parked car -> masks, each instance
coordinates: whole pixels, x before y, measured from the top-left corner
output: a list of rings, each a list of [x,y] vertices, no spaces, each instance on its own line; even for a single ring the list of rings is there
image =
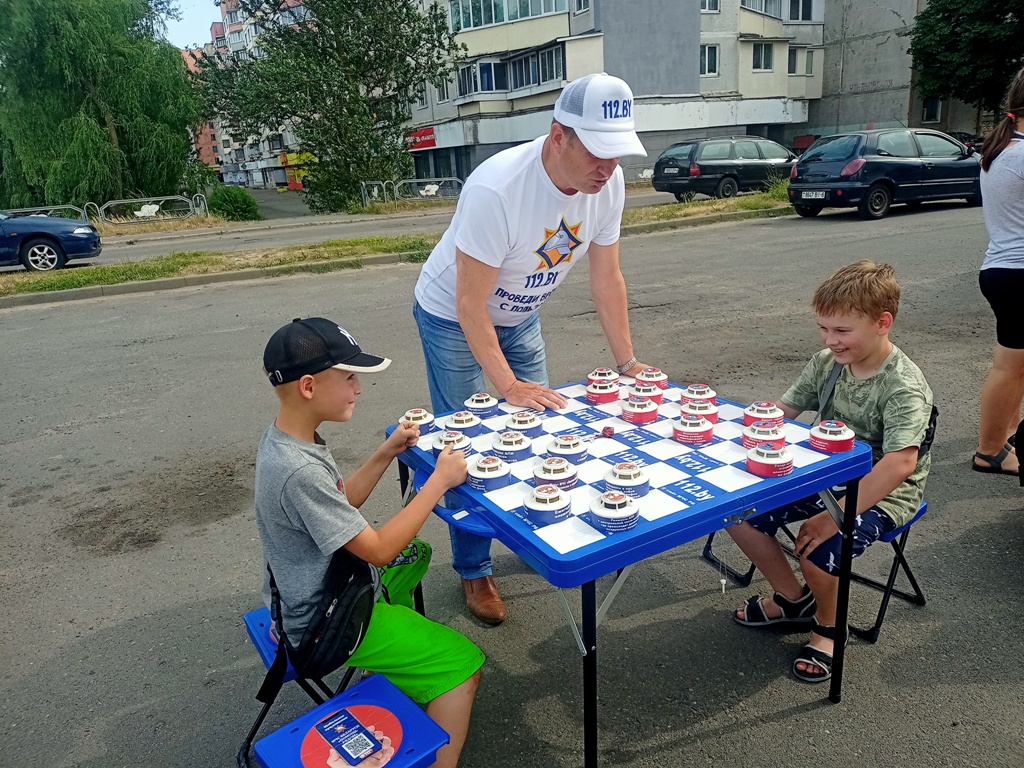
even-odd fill
[[[735,196],[738,192],[765,188],[776,178],[785,179],[797,157],[786,148],[772,141],[756,136],[736,136],[699,139],[674,144],[664,151],[655,164],[652,182],[654,190],[673,193],[678,201],[684,201],[699,192],[724,199]]]
[[[69,259],[98,257],[102,249],[100,235],[91,223],[81,220],[33,215],[16,217],[0,210],[0,267],[21,263],[28,271],[48,271],[63,268]]]
[[[879,219],[885,216],[893,203],[916,205],[923,201],[963,198],[973,205],[981,205],[979,155],[941,132],[921,129],[884,129],[853,132],[823,137],[816,141],[793,166],[789,188],[790,199],[799,215],[806,217],[814,217],[825,207],[857,207],[863,219]]]
[[[946,133],[968,148],[972,148],[976,152],[980,152],[985,137],[971,133],[956,131]]]

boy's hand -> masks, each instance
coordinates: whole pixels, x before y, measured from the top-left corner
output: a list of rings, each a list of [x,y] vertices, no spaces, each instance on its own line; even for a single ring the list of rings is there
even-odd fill
[[[410,421],[400,422],[392,434],[386,439],[385,444],[393,456],[397,456],[408,448],[416,445],[420,435],[419,425]]]
[[[794,553],[800,556],[807,556],[816,549],[818,545],[828,540],[840,532],[831,515],[827,510],[807,519],[803,524],[796,538]]]
[[[444,485],[445,490],[449,490],[465,482],[468,475],[468,469],[464,451],[453,451],[452,446],[448,444],[438,456],[436,466],[432,476],[441,481]]]

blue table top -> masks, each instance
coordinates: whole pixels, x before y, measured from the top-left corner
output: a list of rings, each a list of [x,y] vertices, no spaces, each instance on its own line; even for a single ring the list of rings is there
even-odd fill
[[[556,587],[574,587],[753,516],[867,474],[872,467],[870,446],[859,442],[848,453],[826,454],[809,448],[807,425],[786,421],[787,445],[795,461],[791,475],[767,479],[746,472],[746,452],[741,443],[744,406],[718,398],[719,416],[712,443],[698,449],[672,440],[672,423],[679,418],[681,387],[670,383],[654,424],[634,425],[621,419],[621,402],[596,405],[587,402],[585,382],[556,388],[568,399],[568,408],[542,413],[543,435],[533,440],[534,459],[512,463],[512,484],[497,491],[479,492],[464,484],[453,491],[465,505],[465,514],[477,516],[494,530],[495,536]],[[570,492],[573,513],[568,520],[537,527],[523,514],[522,501],[532,486],[532,471],[555,434],[573,433],[585,437],[598,436],[607,425],[614,429],[614,436],[593,438],[588,459],[578,464],[578,486]],[[632,530],[608,534],[589,523],[589,503],[604,490],[604,474],[613,464],[626,461],[640,463],[651,480],[651,491],[637,502],[641,519]],[[497,415],[483,420],[480,433],[471,439],[475,452],[489,454],[494,434],[506,430],[505,421],[511,413],[524,410],[501,401]],[[435,431],[421,435],[419,446],[406,450],[398,459],[417,471],[432,471],[436,462],[430,450]],[[622,397],[633,380],[622,377]],[[435,421],[439,430],[446,416],[439,414]]]

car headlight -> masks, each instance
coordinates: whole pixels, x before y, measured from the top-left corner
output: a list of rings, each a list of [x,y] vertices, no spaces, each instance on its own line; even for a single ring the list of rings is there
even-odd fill
[[[85,226],[81,227],[78,227],[73,230],[73,234],[91,234],[95,232],[94,228],[90,226]]]

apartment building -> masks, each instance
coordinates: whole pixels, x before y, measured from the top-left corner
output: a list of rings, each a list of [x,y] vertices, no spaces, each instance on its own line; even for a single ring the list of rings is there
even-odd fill
[[[805,130],[810,133],[823,134],[861,129],[905,126],[974,132],[978,116],[975,108],[960,102],[924,99],[916,89],[909,33],[917,15],[926,4],[925,0],[888,0],[884,2],[866,3],[853,0],[825,0],[823,88],[821,100],[812,105]]]
[[[267,132],[258,137],[238,137],[232,135],[216,118],[211,125],[215,138],[215,149],[219,158],[219,177],[224,183],[252,187],[301,189],[302,169],[310,158],[298,152],[299,144],[293,133],[284,126],[277,132]],[[245,16],[239,7],[238,0],[218,0],[222,21],[211,24],[211,42],[207,44],[208,50],[215,50],[224,55],[260,58],[263,54],[257,42],[262,30],[256,20]],[[300,0],[283,0],[280,20],[286,24],[298,22],[305,17],[305,8]]]
[[[820,96],[823,0],[746,0],[647,0],[641,3],[624,0],[448,0],[449,22],[469,51],[452,80],[438,88],[424,84],[417,103],[412,105],[411,142],[418,177],[466,177],[481,161],[503,149],[532,139],[548,131],[555,100],[565,83],[588,73],[605,71],[627,80],[634,92],[636,128],[648,150],[648,158],[622,158],[628,178],[650,166],[663,149],[675,141],[700,136],[751,132],[782,141],[793,125],[807,122],[809,102]]]

